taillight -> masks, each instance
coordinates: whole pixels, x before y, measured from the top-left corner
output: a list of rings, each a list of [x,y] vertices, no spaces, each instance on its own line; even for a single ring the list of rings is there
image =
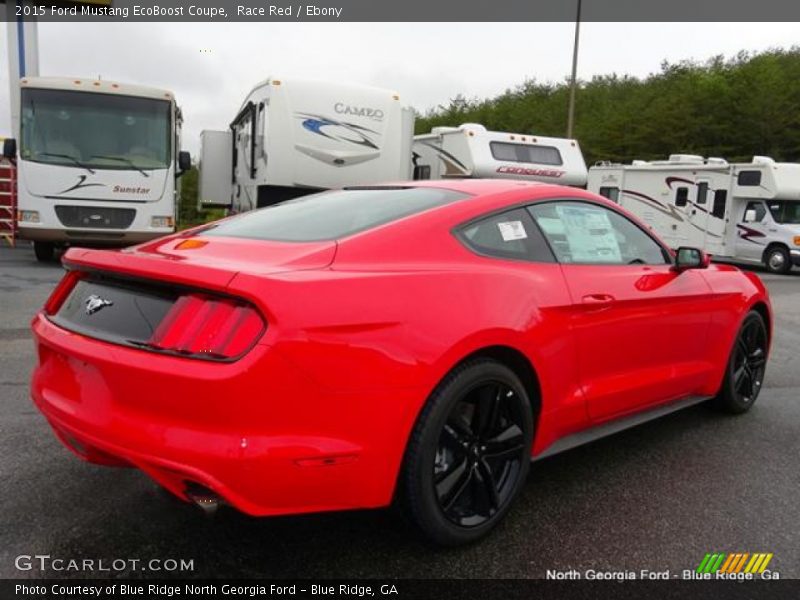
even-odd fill
[[[180,297],[162,320],[148,342],[151,347],[201,358],[229,359],[238,357],[251,348],[257,341],[265,329],[264,321],[253,306],[229,299],[216,298],[197,294],[189,294]]]
[[[67,272],[57,285],[44,305],[44,312],[48,315],[52,315],[56,314],[61,306],[73,289],[78,281],[84,275],[81,271],[72,270]]]

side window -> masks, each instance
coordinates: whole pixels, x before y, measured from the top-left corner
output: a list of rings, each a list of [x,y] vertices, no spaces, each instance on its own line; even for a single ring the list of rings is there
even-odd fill
[[[708,190],[708,182],[702,182],[698,183],[697,192],[697,204],[706,204],[707,200]]]
[[[675,205],[678,207],[686,207],[688,200],[688,188],[684,187],[680,187],[676,189]]]
[[[458,236],[470,249],[479,254],[493,257],[541,262],[555,262],[553,255],[541,233],[525,209],[515,209],[502,213],[493,215],[467,225],[458,232]]]
[[[762,221],[766,215],[766,209],[762,201],[752,201],[746,207],[744,217],[744,222],[753,222],[757,223]]]
[[[669,260],[661,246],[638,226],[617,212],[586,202],[557,201],[534,204],[528,208],[548,240],[559,262],[578,264],[667,264]]]
[[[713,207],[712,211],[712,215],[717,218],[723,219],[725,216],[727,197],[727,191],[723,189],[717,189],[714,193]]]
[[[739,186],[759,186],[761,183],[761,171],[752,170],[739,171],[737,178],[737,182]]]
[[[599,195],[600,195],[616,203],[619,203],[619,187],[599,187]]]

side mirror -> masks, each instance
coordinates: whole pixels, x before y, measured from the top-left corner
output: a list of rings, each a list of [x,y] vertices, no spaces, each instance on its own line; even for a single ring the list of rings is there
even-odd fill
[[[3,143],[3,157],[12,160],[16,159],[17,151],[17,144],[15,138],[6,138]]]
[[[708,267],[710,263],[710,256],[699,249],[691,247],[679,247],[676,253],[675,269],[679,272],[690,269],[704,269]]]
[[[747,209],[745,212],[744,218],[744,222],[746,223],[755,222],[756,220],[756,214],[757,214],[755,209]]]
[[[178,169],[180,173],[187,171],[191,169],[191,156],[189,152],[185,151],[179,151],[177,157]]]

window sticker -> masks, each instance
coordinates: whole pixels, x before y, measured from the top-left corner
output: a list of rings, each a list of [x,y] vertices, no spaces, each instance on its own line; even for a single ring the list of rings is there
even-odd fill
[[[528,236],[523,224],[521,221],[508,221],[506,222],[498,222],[497,225],[500,231],[503,240],[507,242],[515,240],[526,239]]]
[[[572,206],[557,206],[556,209],[562,221],[570,250],[571,260],[576,262],[597,263],[618,263],[622,261],[618,239],[605,211],[588,208]]]

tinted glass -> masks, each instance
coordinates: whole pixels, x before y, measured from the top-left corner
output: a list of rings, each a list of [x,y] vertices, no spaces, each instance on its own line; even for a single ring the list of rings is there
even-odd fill
[[[688,188],[681,187],[676,190],[676,195],[675,202],[676,206],[680,207],[684,207],[687,205],[688,197]]]
[[[479,254],[494,257],[537,261],[538,262],[554,262],[554,257],[540,231],[525,209],[517,209],[494,215],[464,227],[460,232],[460,236],[467,246]]]
[[[171,106],[170,101],[84,92],[29,88],[22,90],[22,128],[20,154],[22,159],[46,163],[75,166],[76,161],[92,168],[105,169],[153,169],[169,167],[171,156],[170,130]]]
[[[717,189],[714,194],[714,201],[712,213],[714,217],[720,218],[724,218],[725,214],[726,205],[727,197],[727,190]]]
[[[707,202],[708,184],[707,182],[702,182],[698,184],[697,191],[697,204],[704,204]]]
[[[609,209],[588,203],[576,202],[549,202],[531,205],[530,210],[551,246],[559,262],[585,264],[664,264],[668,263],[665,253],[659,244],[639,227],[625,217]]]
[[[353,188],[307,196],[244,214],[218,224],[203,232],[203,235],[235,237],[288,242],[306,242],[338,239],[467,197],[467,194],[439,188]]]
[[[551,165],[562,165],[563,163],[559,150],[555,147],[534,145],[518,144],[502,142],[490,142],[490,147],[492,155],[496,160]]]
[[[742,171],[738,173],[737,179],[738,185],[743,186],[756,186],[760,185],[761,181],[761,171],[748,170],[750,171]]]
[[[620,202],[619,201],[619,187],[601,187],[598,194],[616,203]]]
[[[745,212],[745,216],[748,211],[752,210],[755,211],[755,217],[754,222],[761,222],[766,215],[766,210],[762,202],[758,201],[748,203]]]
[[[786,224],[800,224],[800,202],[796,201],[778,200],[774,200],[767,203],[773,218],[777,223]]]

